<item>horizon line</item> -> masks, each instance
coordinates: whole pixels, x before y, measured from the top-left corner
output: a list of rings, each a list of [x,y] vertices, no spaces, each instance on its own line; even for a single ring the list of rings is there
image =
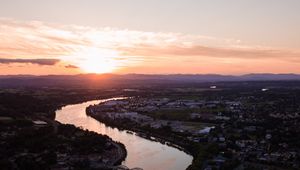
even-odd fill
[[[106,75],[115,75],[119,76],[134,75],[142,75],[151,76],[160,75],[164,76],[181,75],[191,75],[195,76],[200,75],[211,75],[226,76],[230,76],[239,77],[249,75],[299,75],[300,77],[300,73],[271,73],[265,72],[267,73],[254,73],[236,74],[238,75],[232,74],[228,74],[210,73],[203,73],[205,74],[199,73],[160,73],[162,74],[154,73],[127,73],[123,74],[115,73],[88,73],[70,74],[47,74],[43,75],[27,74],[0,74],[1,77],[8,76],[33,76],[37,77],[48,76],[71,76],[90,75],[95,75],[99,76]]]

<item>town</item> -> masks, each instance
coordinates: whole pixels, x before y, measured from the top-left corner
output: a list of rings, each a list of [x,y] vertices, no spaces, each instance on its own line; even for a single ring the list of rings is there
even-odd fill
[[[122,162],[128,153],[126,146],[104,135],[82,129],[80,126],[68,125],[55,121],[55,111],[60,110],[63,106],[95,100],[113,98],[118,98],[95,104],[83,108],[85,113],[106,125],[120,130],[129,135],[137,135],[144,139],[170,147],[192,156],[190,165],[186,165],[188,170],[209,169],[274,169],[278,170],[287,169],[299,169],[300,138],[299,133],[300,94],[299,83],[283,82],[220,82],[218,83],[184,84],[169,84],[120,86],[101,88],[89,88],[77,87],[67,89],[62,87],[12,88],[1,88],[0,93],[0,135],[1,141],[0,164],[3,169],[46,169],[127,169]],[[70,115],[78,113],[70,111]]]
[[[8,89],[2,88],[0,92],[0,169],[19,169],[23,170],[60,169],[106,169],[110,170],[115,169],[123,169],[118,167],[125,158],[127,154],[125,146],[119,142],[113,141],[108,136],[99,134],[76,127],[73,125],[68,125],[62,124],[54,120],[55,115],[54,111],[66,103],[72,103],[86,100],[85,96],[94,98],[94,95],[98,95],[96,91],[84,90],[73,90],[69,91],[58,88],[54,89],[43,88],[39,89]],[[63,91],[63,95],[59,94]]]
[[[87,111],[89,115],[99,120],[120,128],[136,132],[143,137],[159,141],[168,142],[172,143],[188,152],[192,152],[186,144],[193,145],[200,145],[214,144],[216,148],[214,154],[202,159],[201,165],[205,170],[227,168],[232,167],[250,169],[299,169],[299,127],[300,109],[297,103],[300,98],[287,92],[291,89],[268,89],[262,88],[252,92],[233,92],[229,95],[219,91],[213,92],[215,97],[209,96],[188,96],[188,98],[180,97],[171,95],[170,91],[158,96],[152,95],[140,97],[129,97],[124,99],[109,101],[88,107]],[[164,135],[163,131],[168,131]]]
[[[1,157],[5,156],[6,161],[2,160],[1,165],[3,169],[12,169],[20,167],[23,169],[47,169],[49,166],[52,169],[84,168],[89,169],[114,169],[126,156],[126,152],[125,147],[121,144],[113,141],[106,136],[100,136],[95,133],[82,130],[70,125],[52,125],[50,120],[49,122],[38,120],[32,121],[28,119],[15,119],[8,117],[0,117],[1,126],[0,127],[1,137]]]

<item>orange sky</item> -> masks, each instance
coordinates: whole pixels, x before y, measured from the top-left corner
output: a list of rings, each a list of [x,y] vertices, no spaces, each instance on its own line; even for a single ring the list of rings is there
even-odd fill
[[[14,19],[1,18],[0,21],[0,74],[35,74],[39,75],[50,74],[106,73],[118,73],[122,74],[129,73],[164,74],[181,73],[204,74],[208,73],[229,74],[264,73],[300,73],[300,53],[298,48],[285,48],[247,44],[240,40],[211,37],[199,35],[167,32],[152,32],[104,27],[93,27],[74,25],[59,24],[36,21],[22,21]]]
[[[212,73],[237,75],[251,73],[300,73],[300,0],[294,0],[178,0],[151,0],[147,1],[135,0],[45,0],[41,1],[33,0],[10,0],[1,2],[0,9],[0,75],[13,74],[31,74],[40,75],[51,74],[116,73],[121,74],[132,73],[165,74],[180,73],[203,74]]]

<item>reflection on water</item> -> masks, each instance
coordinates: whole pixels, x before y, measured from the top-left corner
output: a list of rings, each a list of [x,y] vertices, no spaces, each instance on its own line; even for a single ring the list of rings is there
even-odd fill
[[[130,168],[136,167],[140,167],[146,170],[166,170],[170,169],[175,170],[182,170],[187,168],[192,161],[192,157],[183,152],[176,149],[160,143],[151,141],[132,134],[129,134],[124,131],[120,131],[115,128],[108,127],[94,119],[86,115],[85,110],[87,106],[105,101],[106,100],[93,100],[85,103],[65,106],[60,110],[56,111],[56,120],[62,123],[69,124],[74,124],[75,126],[90,130],[101,134],[105,134],[109,136],[114,140],[123,143],[126,147],[128,154],[126,160],[122,163]]]

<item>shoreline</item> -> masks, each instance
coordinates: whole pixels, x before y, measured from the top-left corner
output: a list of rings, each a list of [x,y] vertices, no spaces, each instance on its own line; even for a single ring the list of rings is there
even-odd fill
[[[131,130],[137,132],[136,136],[138,136],[146,140],[150,141],[154,141],[167,146],[178,150],[179,151],[183,152],[191,157],[191,163],[189,164],[187,164],[186,168],[182,168],[184,169],[188,169],[191,166],[193,161],[194,161],[195,157],[193,154],[181,144],[169,139],[167,139],[159,135],[154,134],[149,134],[147,131],[143,131],[136,128],[132,128],[134,129],[130,129]],[[123,152],[120,150],[121,151],[118,157],[119,158],[114,161],[114,165],[109,166],[112,168],[116,168],[117,167],[122,168],[122,163],[127,157],[127,152],[126,147],[123,151]],[[129,128],[128,128],[113,126],[112,125],[107,123],[108,122],[99,121],[99,119],[93,117],[96,121],[103,122],[106,126],[111,127],[116,127],[118,130],[125,131],[125,129],[128,129],[129,131]],[[81,102],[84,103],[95,100],[114,100],[114,98],[119,98],[117,97],[113,97],[109,98],[102,98],[85,101]],[[86,110],[89,107],[86,107],[85,110],[85,114],[88,116],[90,116]],[[61,105],[59,109],[57,110],[61,110],[64,106],[68,106],[66,105]],[[120,144],[123,145],[122,143],[114,141],[118,146]],[[129,166],[128,169],[130,169]],[[77,103],[80,104],[82,103]]]
[[[117,150],[118,154],[118,158],[115,159],[115,161],[113,161],[113,164],[114,166],[121,165],[124,160],[126,159],[127,155],[127,151],[125,145],[123,144],[112,140],[112,144],[116,147],[118,151]]]
[[[98,116],[90,112],[88,106],[86,109],[86,114],[91,117],[102,123],[103,123],[107,126],[114,128],[116,128],[121,131],[125,131],[127,133],[138,136],[147,140],[155,142],[158,142],[164,145],[166,145],[177,149],[193,157],[193,161],[192,162],[186,169],[187,169],[192,165],[194,160],[196,159],[196,155],[192,154],[192,152],[187,146],[190,144],[188,143],[182,143],[174,141],[177,139],[173,139],[173,140],[155,133],[151,132],[141,129],[134,128],[126,126],[122,126],[118,125],[115,123],[107,121],[101,118],[101,116]]]
[[[114,141],[109,135],[108,137],[112,145],[117,149],[114,150],[118,150],[115,152],[119,154],[115,155],[114,159],[108,161],[110,162],[110,163],[104,166],[107,168],[115,168],[122,165],[122,162],[126,159],[127,155],[127,152],[126,147],[124,144],[117,141]],[[60,122],[55,119],[56,115],[56,111],[60,110],[64,107],[69,105],[73,105],[78,104],[78,102],[70,102],[72,103],[64,104],[60,104],[53,113],[51,118],[43,118],[41,119],[45,120],[53,125],[55,125],[56,123],[57,126],[62,125],[67,125],[65,124]],[[74,126],[77,128],[85,131],[92,132],[94,132],[86,129],[81,129],[80,127]],[[106,99],[106,97],[102,97],[99,99],[91,99],[94,100],[101,100]],[[88,102],[92,100],[85,100],[80,102],[79,103],[81,103]],[[103,135],[97,133],[97,135]],[[55,129],[55,126],[54,127]]]

